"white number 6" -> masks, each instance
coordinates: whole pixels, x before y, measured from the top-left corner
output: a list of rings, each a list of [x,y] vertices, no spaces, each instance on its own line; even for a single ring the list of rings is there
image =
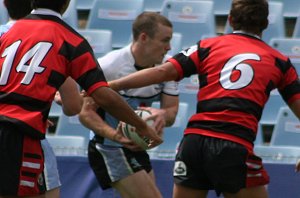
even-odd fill
[[[225,64],[221,72],[220,78],[220,82],[223,88],[226,89],[232,89],[230,90],[236,89],[240,89],[249,85],[252,80],[254,75],[253,69],[250,64],[244,63],[243,62],[243,61],[248,60],[255,60],[259,61],[260,57],[256,54],[248,53],[244,54],[240,54],[233,57]],[[239,70],[240,72],[240,78],[234,81],[231,80],[231,76],[234,70]]]

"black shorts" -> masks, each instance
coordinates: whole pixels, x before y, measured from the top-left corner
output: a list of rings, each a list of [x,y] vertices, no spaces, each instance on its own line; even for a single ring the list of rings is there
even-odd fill
[[[102,189],[106,189],[111,188],[111,183],[118,181],[134,173],[139,171],[144,170],[149,173],[152,169],[152,168],[149,156],[146,151],[134,152],[130,150],[123,147],[117,147],[105,145],[99,143],[94,139],[89,142],[88,153],[88,157],[90,165],[93,170],[96,177]]]
[[[233,142],[221,139],[205,136],[193,134],[185,135],[179,147],[175,162],[174,173],[173,172],[174,178],[176,184],[200,190],[216,190],[218,195],[222,192],[237,193],[240,189],[250,187],[264,185],[269,183],[269,178],[262,164],[261,158],[248,151],[243,145]]]
[[[20,130],[19,130],[11,124],[7,123],[0,123],[0,157],[1,161],[0,166],[0,196],[29,196],[38,195],[44,193],[46,189],[45,185],[43,172],[44,166],[44,159],[40,141],[39,139],[33,139],[27,136],[24,136]]]

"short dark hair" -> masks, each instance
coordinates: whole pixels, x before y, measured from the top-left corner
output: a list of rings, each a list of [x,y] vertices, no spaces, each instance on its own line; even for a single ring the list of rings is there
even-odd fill
[[[152,38],[154,37],[156,32],[157,32],[158,24],[163,24],[161,25],[167,26],[172,28],[173,27],[171,22],[164,16],[156,12],[144,12],[137,16],[132,26],[133,39],[136,40],[137,40],[138,36],[143,32],[145,32],[148,36]]]
[[[32,0],[32,8],[34,9],[41,8],[45,8],[53,10],[60,13],[63,7],[66,3],[66,2],[70,0]]]
[[[269,9],[267,0],[233,0],[232,2],[230,14],[232,19],[232,23],[231,24],[234,30],[243,30],[254,33],[262,33],[264,29],[266,29],[268,25],[268,21]]]
[[[11,19],[17,20],[23,18],[28,15],[31,11],[32,10],[31,5],[31,0],[4,0],[4,4],[6,7],[9,15]]]

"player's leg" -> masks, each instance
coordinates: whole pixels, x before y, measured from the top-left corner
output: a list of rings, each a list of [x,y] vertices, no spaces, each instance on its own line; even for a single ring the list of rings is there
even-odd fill
[[[192,134],[184,136],[178,148],[178,152],[176,156],[173,175],[174,177],[173,198],[183,198],[187,197],[192,198],[204,198],[207,196],[208,190],[212,188],[211,184],[206,175],[206,173],[203,168],[204,160],[202,155],[203,151],[202,150],[204,146],[203,141],[204,136]]]
[[[57,165],[56,157],[54,153],[52,148],[47,140],[48,139],[45,139],[41,141],[41,144],[43,149],[45,162],[44,165],[44,172],[46,187],[47,189],[46,194],[46,198],[59,198],[60,196],[60,191],[59,187],[61,186],[61,182],[60,182],[58,170]]]
[[[208,191],[206,190],[199,190],[175,184],[174,183],[173,190],[173,198],[202,198],[206,198],[207,196]]]
[[[120,194],[122,198],[141,198],[139,197],[148,198],[154,198],[152,197],[158,198],[162,197],[159,191],[154,182],[151,178],[147,173],[146,171],[142,170],[141,170],[127,177],[116,182],[112,183],[112,185]]]
[[[225,198],[268,198],[268,193],[265,186],[257,186],[255,187],[245,188],[240,190],[239,192],[235,194],[227,193],[223,193]]]
[[[133,152],[125,148],[104,145],[100,143],[99,144],[95,138],[89,142],[89,147],[88,152],[89,162],[102,189],[104,190],[113,187],[124,197],[143,197],[143,198],[147,196],[152,197],[161,197],[160,193],[154,182],[150,172],[152,171],[150,160],[148,155],[145,151],[139,152]]]
[[[215,190],[219,193],[223,193],[226,198],[267,198],[268,196],[267,191],[263,185],[269,184],[269,177],[263,166],[261,158],[255,155],[252,150],[248,150],[247,148],[240,144],[225,140],[213,138],[211,141],[211,145],[208,144],[208,148],[213,145],[217,145],[215,153],[205,160],[210,162],[205,165],[206,172],[210,174],[208,175],[209,179],[213,184]]]
[[[11,124],[7,123],[1,123],[0,128],[0,157],[1,161],[0,166],[0,196],[4,197],[7,196],[23,196],[23,197],[36,195],[42,198],[46,188],[44,180],[43,172],[44,164],[44,159],[42,150],[40,140],[32,138],[28,136],[23,135],[20,131],[20,129]]]

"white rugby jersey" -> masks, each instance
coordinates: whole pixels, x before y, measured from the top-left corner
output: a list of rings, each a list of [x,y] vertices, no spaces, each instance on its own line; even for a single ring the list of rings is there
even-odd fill
[[[138,71],[135,65],[135,61],[131,51],[131,44],[121,49],[114,50],[102,57],[98,59],[98,61],[107,81],[111,81],[128,75]],[[123,90],[119,92],[133,109],[136,109],[140,106],[151,106],[152,102],[156,101],[160,101],[161,93],[174,96],[179,96],[178,83],[174,81],[170,81],[159,84],[156,84],[140,88]],[[105,115],[105,121],[109,124],[114,128],[117,128],[118,121],[107,113]],[[106,139],[105,139],[103,144],[110,145],[120,146],[121,145]],[[166,56],[163,61],[163,62],[170,58],[169,56]]]

